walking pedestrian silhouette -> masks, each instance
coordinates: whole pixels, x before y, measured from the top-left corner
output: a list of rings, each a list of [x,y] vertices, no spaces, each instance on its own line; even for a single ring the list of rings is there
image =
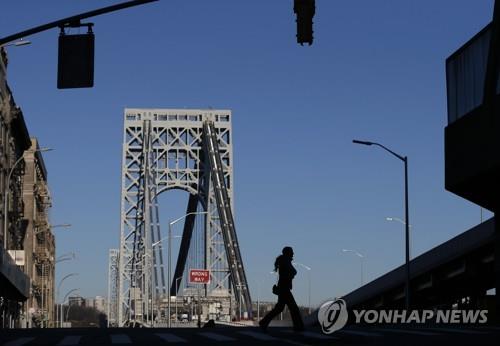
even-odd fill
[[[278,301],[274,308],[258,323],[263,331],[266,331],[268,326],[272,319],[282,312],[286,304],[287,305],[291,314],[293,325],[293,329],[297,331],[303,331],[304,326],[300,312],[292,293],[292,281],[297,273],[296,269],[293,267],[292,262],[294,253],[291,247],[288,246],[283,248],[281,255],[277,257],[274,266],[274,270],[278,272],[279,276],[277,287]]]

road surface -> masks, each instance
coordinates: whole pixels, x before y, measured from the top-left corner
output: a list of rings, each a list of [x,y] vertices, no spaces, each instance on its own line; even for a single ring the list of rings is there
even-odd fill
[[[357,326],[347,327],[330,335],[323,335],[319,329],[309,329],[304,332],[297,333],[288,328],[270,328],[266,334],[256,327],[217,327],[210,329],[185,328],[123,329],[90,329],[30,329],[4,330],[0,331],[0,344],[7,346],[38,345],[56,345],[60,346],[81,345],[167,345],[171,344],[188,345],[284,345],[407,345],[429,346],[434,345],[498,345],[500,338],[500,327],[488,326],[477,327],[443,326],[410,327],[400,325],[396,326],[373,326],[365,327]]]

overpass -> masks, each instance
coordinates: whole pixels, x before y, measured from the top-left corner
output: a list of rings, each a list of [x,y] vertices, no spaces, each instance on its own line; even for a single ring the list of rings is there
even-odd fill
[[[494,264],[495,219],[492,218],[416,257],[410,263],[410,285],[412,301],[411,308],[415,309],[441,307],[450,307],[454,304],[464,304],[469,307],[484,307],[488,305],[486,291],[495,287]],[[349,308],[362,309],[404,308],[405,296],[405,266],[402,265],[348,294],[343,297]]]

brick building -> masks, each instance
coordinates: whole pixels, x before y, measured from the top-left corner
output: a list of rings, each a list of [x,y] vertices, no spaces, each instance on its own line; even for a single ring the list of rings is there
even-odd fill
[[[53,308],[54,292],[54,262],[55,244],[48,220],[48,209],[50,205],[50,197],[47,186],[47,174],[41,153],[37,151],[38,145],[36,139],[30,138],[22,111],[16,104],[7,82],[7,55],[4,48],[0,48],[0,206],[0,328],[6,328],[40,326],[44,316],[49,316]]]

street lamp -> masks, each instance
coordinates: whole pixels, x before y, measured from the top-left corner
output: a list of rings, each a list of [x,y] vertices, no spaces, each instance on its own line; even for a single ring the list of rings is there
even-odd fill
[[[151,312],[153,321],[151,323],[153,327],[155,322],[154,319],[154,301],[156,298],[154,295],[153,285],[151,285]],[[144,253],[143,257],[149,257],[147,260],[147,264],[149,268],[153,269],[151,262],[153,259],[153,254],[148,255]],[[151,251],[157,246],[161,244],[163,240],[164,240],[169,237],[165,237],[152,244],[151,245]],[[177,236],[170,237],[173,238],[183,238],[180,236],[175,235]],[[177,298],[177,293],[176,296]]]
[[[261,289],[261,285],[260,281],[257,282],[258,288],[257,305],[257,321],[260,321],[260,299]]]
[[[56,296],[58,299],[59,297],[60,289],[62,284],[66,279],[70,277],[80,275],[77,273],[71,273],[65,276],[61,279],[57,289]],[[56,315],[56,322],[58,322],[59,321],[59,317],[58,319]],[[56,312],[57,314],[57,310],[56,308]]]
[[[310,276],[311,270],[312,268],[301,263],[295,262],[293,262],[294,265],[298,265],[306,269],[308,274],[308,306],[309,314],[311,314],[311,274]]]
[[[68,302],[68,308],[66,312],[66,318],[65,318],[67,322],[69,316],[69,312],[71,307],[71,305],[69,305],[69,301]],[[83,300],[85,299],[79,294],[75,296],[78,297],[82,299]],[[76,291],[79,291],[79,289],[76,289]],[[69,300],[69,298],[67,299]]]
[[[178,281],[183,278],[181,277],[179,277],[175,279],[175,283],[176,293],[175,298],[176,296],[176,303],[175,310],[176,322],[178,322],[178,302],[179,304],[178,297]]]
[[[72,293],[80,290],[79,289],[78,287],[67,292],[63,299],[61,304],[60,307],[60,326],[62,329],[64,320],[63,306],[65,302],[67,297]]]
[[[76,257],[74,252],[69,252],[71,253],[67,253],[60,256],[54,261],[54,265],[60,262],[70,260],[77,258]],[[44,306],[43,299],[44,297],[42,293],[42,311],[44,310]],[[43,262],[42,265],[42,273],[44,270],[45,265]],[[56,324],[57,322],[57,316],[56,317]],[[57,308],[55,312],[57,314]],[[57,294],[56,292],[56,296],[57,298]]]
[[[179,218],[174,220],[169,223],[168,236],[168,273],[167,277],[168,283],[168,328],[171,328],[171,295],[170,291],[171,279],[171,247],[172,229],[173,225],[185,218],[191,215],[199,215],[208,214],[207,210],[202,212],[191,212],[186,214]]]
[[[74,259],[76,258],[76,254],[73,252],[69,252],[64,254],[56,258],[55,263],[57,263],[68,260]]]
[[[48,296],[45,300],[45,295],[46,291],[44,279],[45,275],[45,267],[48,265],[43,262],[41,265],[42,269],[42,290],[41,301],[41,305],[43,316],[42,323],[41,327],[44,328],[45,318],[45,309],[46,311],[45,305],[47,302]],[[70,260],[75,258],[75,254],[73,253],[68,253],[66,254],[58,257],[54,262],[54,266],[55,268],[55,264],[63,261]],[[42,233],[43,231],[41,232],[35,232],[35,234]]]
[[[68,228],[72,226],[72,224],[66,223],[62,223],[64,224],[49,225],[49,228],[53,229],[56,228]]]
[[[406,225],[406,224],[402,219],[395,217],[386,217],[386,220],[389,221],[395,221],[401,223],[401,224]],[[410,245],[410,251],[409,256],[411,260],[411,252],[412,254],[411,243]],[[410,223],[409,227],[410,231],[412,230],[412,226]]]
[[[364,256],[358,252],[354,250],[346,249],[342,249],[342,252],[346,253],[350,252],[353,253],[360,258],[361,268],[361,287],[363,284],[363,262]]]
[[[22,39],[15,41],[1,45],[0,46],[2,48],[8,47],[11,46],[20,46],[27,45],[31,44],[31,41]]]
[[[53,225],[49,224],[47,228],[40,231],[35,231],[34,234],[37,234],[42,233],[50,229],[59,228],[66,228],[66,229],[72,226],[71,224],[59,224]]]
[[[4,200],[4,247],[7,251],[8,244],[7,243],[8,230],[7,229],[8,218],[7,216],[8,208],[8,197],[10,189],[10,180],[16,166],[24,159],[23,155],[20,156],[14,164],[10,170],[6,180]],[[33,151],[36,152],[44,152],[51,151],[54,149],[50,148],[40,148]]]
[[[243,299],[242,294],[241,287],[244,287],[244,285],[240,284],[235,286],[240,289],[239,306],[239,321],[243,320],[242,319],[242,301]]]
[[[55,271],[55,264],[65,261],[71,260],[76,258],[76,256],[74,252],[68,252],[56,258],[54,262],[54,273]],[[55,312],[55,319],[56,325],[58,322],[58,311],[57,306],[54,312]],[[59,288],[56,291],[56,300],[59,299]],[[59,286],[63,283],[62,282],[66,277],[62,279],[59,285]],[[73,274],[76,275],[78,274]]]
[[[148,294],[151,294],[151,299],[146,299],[146,303],[148,307],[147,311],[143,312],[143,317],[146,316],[146,323],[151,322],[151,326],[154,327],[154,312],[153,314],[154,306],[154,292],[152,275],[151,273],[151,277],[149,281],[149,288]],[[148,273],[153,271],[152,256],[152,249],[147,249],[143,255],[142,254],[142,259],[144,263],[145,268],[144,272]],[[147,279],[143,279],[142,288],[146,293],[147,287],[146,289],[147,283]],[[151,308],[151,320],[150,316],[149,307]],[[157,245],[156,242],[153,246]]]
[[[409,226],[408,184],[408,156],[402,156],[389,149],[383,145],[375,142],[355,140],[353,140],[353,143],[358,144],[370,146],[373,145],[377,146],[383,149],[402,161],[403,161],[404,165],[405,185],[405,246],[406,258],[405,262],[406,266],[406,274],[405,297],[405,302],[406,310],[410,310],[410,263]]]
[[[386,221],[395,221],[403,224],[403,225],[407,224],[401,219],[396,217],[386,217]]]
[[[152,244],[152,248],[156,247],[157,246],[162,242],[167,239],[167,242],[169,237],[167,236]],[[170,237],[173,239],[178,238],[182,238],[182,236],[178,235],[177,235]]]

